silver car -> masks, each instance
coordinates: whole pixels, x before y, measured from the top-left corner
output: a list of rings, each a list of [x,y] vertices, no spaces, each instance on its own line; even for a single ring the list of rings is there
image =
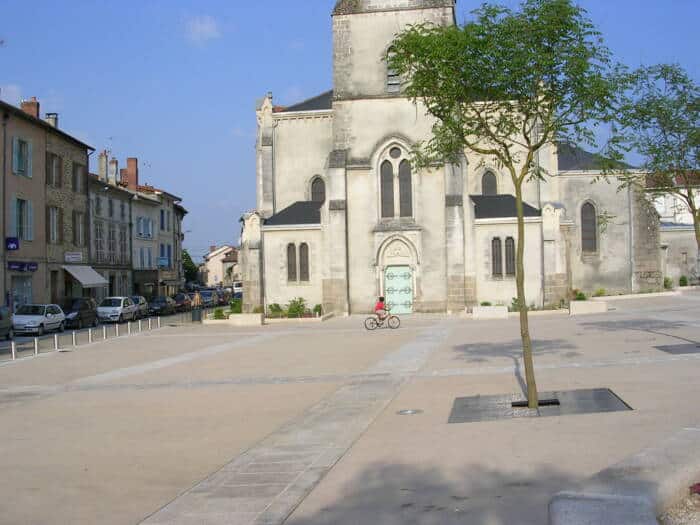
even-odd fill
[[[148,317],[149,313],[149,305],[145,297],[141,296],[131,296],[132,300],[137,307],[137,311],[136,316],[137,319],[144,318]]]
[[[121,322],[136,319],[137,313],[137,307],[130,297],[106,297],[100,304],[97,309],[99,319],[103,322]]]
[[[56,330],[63,332],[65,328],[65,316],[63,311],[58,305],[52,304],[28,304],[18,307],[13,316],[13,329],[16,334],[23,333],[32,333],[41,336],[47,331]]]

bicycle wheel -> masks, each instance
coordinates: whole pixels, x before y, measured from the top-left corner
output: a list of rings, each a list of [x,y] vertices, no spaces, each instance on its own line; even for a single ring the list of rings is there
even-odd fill
[[[388,326],[392,329],[398,329],[400,326],[400,320],[399,318],[395,316],[391,316],[388,320]]]
[[[373,317],[369,317],[365,319],[364,325],[366,329],[371,331],[376,329],[378,325],[377,320]]]

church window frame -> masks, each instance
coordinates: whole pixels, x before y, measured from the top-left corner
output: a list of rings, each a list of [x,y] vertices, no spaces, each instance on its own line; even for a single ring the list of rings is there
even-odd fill
[[[582,203],[580,211],[581,228],[580,232],[581,242],[581,248],[582,254],[589,255],[593,255],[599,253],[598,223],[597,208],[594,202],[590,200],[587,200]]]
[[[500,237],[493,237],[491,241],[491,271],[492,277],[500,279],[504,278],[503,277],[502,242]]]
[[[322,177],[317,175],[312,178],[309,185],[309,194],[311,202],[318,202],[324,204],[327,198],[326,185],[325,181]]]
[[[300,282],[310,282],[309,252],[309,246],[307,242],[302,242],[299,246],[299,254],[298,258],[299,262],[299,271],[298,273]]]
[[[491,170],[486,170],[483,174],[481,178],[481,187],[483,196],[493,196],[498,195],[498,180],[497,176],[495,172]]]
[[[393,48],[389,48],[386,53],[385,57],[386,69],[386,92],[389,94],[397,94],[401,92],[401,85],[402,83],[400,74],[393,68],[391,67],[390,60],[392,56],[395,52]]]
[[[510,236],[505,239],[505,275],[508,277],[513,277],[516,275],[515,252],[515,242],[514,237]]]
[[[297,261],[297,249],[295,243],[288,243],[286,249],[287,271],[287,282],[298,282]]]
[[[408,154],[408,148],[394,143],[384,149],[384,153],[379,158],[378,170],[379,218],[383,221],[399,219],[404,220],[414,219],[416,211],[415,173]]]

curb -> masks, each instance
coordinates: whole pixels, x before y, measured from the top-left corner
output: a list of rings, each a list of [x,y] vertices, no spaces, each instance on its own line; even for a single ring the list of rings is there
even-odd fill
[[[688,487],[697,482],[700,475],[700,427],[684,429],[655,446],[644,450],[600,472],[588,480],[580,491],[566,491],[555,494],[549,502],[549,525],[605,525],[613,523],[617,525],[649,525],[658,523],[656,517],[687,495]]]

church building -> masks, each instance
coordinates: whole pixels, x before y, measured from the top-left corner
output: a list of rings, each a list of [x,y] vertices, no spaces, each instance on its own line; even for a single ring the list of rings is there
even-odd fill
[[[415,170],[410,161],[410,151],[415,142],[430,140],[433,118],[401,93],[401,79],[387,66],[386,57],[394,36],[411,23],[456,24],[454,0],[338,0],[333,13],[333,90],[288,107],[276,106],[270,93],[257,105],[257,206],[243,217],[240,258],[246,312],[276,303],[282,305],[301,296],[310,307],[321,303],[324,311],[339,314],[369,312],[380,294],[385,296],[393,312],[460,312],[482,302],[510,305],[516,295],[515,274],[516,219],[514,191],[509,174],[490,160],[466,151],[458,164]],[[575,288],[590,294],[604,288],[608,294],[657,289],[662,285],[658,214],[645,198],[631,190],[619,191],[616,181],[594,183],[598,157],[576,147],[551,144],[541,150],[537,160],[549,175],[543,181],[529,181],[524,191],[526,223],[525,282],[528,305],[559,305]]]

